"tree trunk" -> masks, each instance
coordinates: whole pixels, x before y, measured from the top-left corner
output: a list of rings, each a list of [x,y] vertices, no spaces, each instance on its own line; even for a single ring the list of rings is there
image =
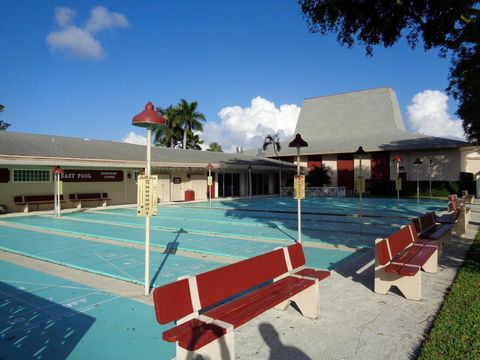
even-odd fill
[[[187,128],[184,129],[183,138],[183,149],[186,149],[187,141]]]

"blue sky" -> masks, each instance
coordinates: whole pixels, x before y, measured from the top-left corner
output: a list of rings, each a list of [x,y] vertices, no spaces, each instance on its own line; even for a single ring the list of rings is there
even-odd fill
[[[409,117],[426,116],[433,125],[436,116],[450,123],[459,124],[454,115],[456,104],[439,92],[447,87],[449,60],[439,58],[436,51],[425,52],[421,46],[413,50],[403,41],[390,49],[376,48],[373,57],[366,57],[362,46],[349,49],[340,46],[333,35],[310,34],[296,1],[122,1],[36,1],[17,0],[1,2],[2,18],[0,25],[0,101],[6,108],[0,119],[11,123],[10,131],[61,135],[120,141],[132,132],[143,135],[143,130],[130,125],[132,116],[141,111],[148,100],[161,107],[176,103],[182,98],[199,103],[199,110],[205,114],[209,123],[207,141],[218,141],[226,147],[254,145],[244,134],[227,136],[221,133],[247,122],[263,122],[262,116],[252,117],[253,108],[265,109],[268,118],[259,131],[277,131],[284,127],[283,135],[290,136],[292,126],[284,123],[294,121],[295,108],[281,109],[283,104],[293,104],[299,107],[305,98],[384,86],[390,86],[396,91],[402,113],[409,129],[425,132],[429,130],[415,128],[415,121],[409,122]],[[426,95],[416,100],[419,110],[416,115],[408,112],[407,108],[416,94]],[[99,6],[103,7],[103,17],[92,20],[91,10]],[[69,10],[58,18],[59,8]],[[88,38],[75,38],[74,34],[82,34]],[[439,136],[438,129],[432,129],[431,134]],[[65,34],[66,29],[79,31]],[[234,117],[229,110],[236,109]]]

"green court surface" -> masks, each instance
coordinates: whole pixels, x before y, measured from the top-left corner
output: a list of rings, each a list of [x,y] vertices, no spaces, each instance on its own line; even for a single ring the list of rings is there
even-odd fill
[[[156,322],[152,306],[98,290],[90,287],[0,260],[0,359],[30,359],[43,360],[76,359],[173,359],[175,352],[174,344],[163,342],[161,335],[166,328]]]
[[[74,268],[138,284],[144,284],[144,251],[138,249],[62,236],[6,227],[0,227],[0,249],[10,252],[23,255]],[[152,283],[158,286],[175,280],[180,276],[197,274],[224,265],[217,262],[198,259],[174,254],[155,252],[151,252],[150,269],[153,278]]]

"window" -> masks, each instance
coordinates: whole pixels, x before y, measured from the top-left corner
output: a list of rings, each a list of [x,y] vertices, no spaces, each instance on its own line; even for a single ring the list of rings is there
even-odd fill
[[[51,180],[50,174],[50,170],[34,170],[30,169],[26,170],[20,169],[13,169],[13,181],[16,182],[50,182]]]

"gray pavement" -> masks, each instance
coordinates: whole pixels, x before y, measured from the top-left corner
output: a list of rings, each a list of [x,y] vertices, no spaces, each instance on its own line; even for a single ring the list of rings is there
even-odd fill
[[[461,237],[455,236],[451,242],[444,245],[444,253],[440,260],[437,274],[422,273],[422,301],[406,300],[400,293],[391,291],[386,295],[375,294],[373,290],[374,276],[374,249],[367,251],[341,267],[334,270],[330,277],[320,283],[320,316],[315,320],[305,319],[291,307],[284,312],[270,310],[237,330],[235,334],[237,358],[242,360],[253,359],[338,359],[414,359],[427,331],[441,306],[445,295],[456,277],[457,271],[478,230],[480,223],[480,203],[470,205],[472,213],[467,233]]]

